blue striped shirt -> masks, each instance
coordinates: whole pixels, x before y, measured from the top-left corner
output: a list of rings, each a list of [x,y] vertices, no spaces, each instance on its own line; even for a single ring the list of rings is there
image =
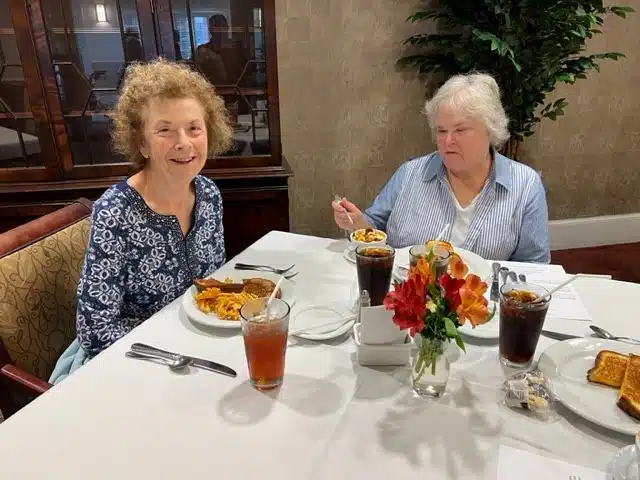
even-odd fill
[[[539,174],[529,167],[496,153],[488,179],[476,200],[476,206],[466,239],[460,247],[473,252],[486,259],[544,263],[549,263],[550,255],[546,195]],[[365,212],[365,218],[373,227],[387,232],[389,245],[398,248],[424,243],[426,239],[434,239],[446,224],[453,225],[456,213],[455,202],[440,155],[436,152],[409,161],[400,166],[369,208]],[[447,240],[451,227],[442,239]]]

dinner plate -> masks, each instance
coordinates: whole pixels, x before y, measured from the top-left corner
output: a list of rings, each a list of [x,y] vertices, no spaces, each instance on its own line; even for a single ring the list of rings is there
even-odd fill
[[[491,312],[495,305],[496,310],[492,319],[485,324],[479,325],[474,328],[471,325],[468,321],[463,325],[458,328],[459,332],[460,332],[467,336],[485,339],[499,339],[499,302],[495,302],[489,301],[488,306],[489,312]],[[489,293],[484,296],[488,297]]]
[[[200,324],[211,327],[224,328],[241,328],[240,320],[227,320],[221,319],[214,313],[205,313],[198,308],[195,301],[194,296],[197,290],[193,284],[184,294],[182,300],[182,304],[186,314],[193,321]],[[252,272],[254,273],[233,271],[225,273],[215,273],[208,278],[215,278],[220,281],[230,278],[235,283],[242,283],[242,279],[253,278],[262,278],[270,280],[276,284],[281,277],[276,274],[265,272]],[[285,279],[281,282],[281,299],[292,306],[295,300],[293,283]]]
[[[356,320],[356,315],[346,306],[339,304],[305,304],[299,303],[292,310],[289,325],[289,331],[294,336],[310,340],[326,340],[339,337],[345,334],[351,330]],[[305,329],[305,331],[299,333],[295,333],[295,331]]]
[[[591,338],[578,338],[559,342],[553,345],[543,352],[538,364],[539,369],[550,378],[557,398],[570,410],[588,420],[603,427],[625,434],[634,435],[640,430],[640,422],[627,414],[616,406],[618,389],[606,386],[588,382],[586,376],[588,370],[593,367],[596,356],[600,350],[610,350],[624,354],[633,353],[640,356],[640,346],[608,340]]]
[[[478,255],[470,251],[458,247],[454,247],[454,252],[459,255],[469,268],[469,272],[479,276],[484,281],[489,281],[492,274],[490,266],[488,262]],[[408,270],[404,270],[398,267],[404,267],[408,269],[410,261],[409,251],[411,247],[404,247],[406,248],[396,249],[393,276],[396,281],[405,281]]]

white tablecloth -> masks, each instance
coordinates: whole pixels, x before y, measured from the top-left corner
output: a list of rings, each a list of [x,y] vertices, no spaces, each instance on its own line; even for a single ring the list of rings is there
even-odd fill
[[[409,368],[371,368],[358,366],[351,337],[324,343],[294,342],[288,348],[284,384],[279,390],[261,394],[248,385],[242,338],[238,330],[211,330],[194,325],[184,316],[178,299],[57,386],[0,425],[0,479],[58,478],[63,479],[148,479],[205,479],[216,478],[313,479],[364,478],[495,479],[498,445],[504,444],[603,470],[619,448],[632,442],[629,438],[595,426],[560,407],[561,416],[551,424],[538,421],[500,405],[499,387],[504,378],[494,342],[467,340],[467,354],[460,354],[454,364],[446,395],[437,402],[414,398],[409,383]],[[298,298],[300,302],[349,301],[356,268],[341,257],[345,242],[273,231],[236,258],[245,262],[294,263],[301,273],[295,278]],[[620,334],[640,337],[640,324],[632,318],[640,291],[639,285],[594,278],[577,280],[576,285],[595,323]],[[192,368],[185,374],[175,374],[156,364],[126,359],[123,353],[136,341],[225,363],[239,371],[236,379]],[[542,337],[536,356],[555,341]],[[230,270],[235,259],[223,268]]]

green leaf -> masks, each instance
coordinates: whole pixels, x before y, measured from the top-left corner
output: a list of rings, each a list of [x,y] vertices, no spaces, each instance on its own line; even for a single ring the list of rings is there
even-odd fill
[[[462,351],[466,353],[466,348],[464,343],[460,336],[459,335],[455,337],[455,341],[457,345]]]
[[[457,329],[455,324],[450,318],[446,317],[444,318],[445,328],[446,334],[448,338],[454,338],[459,335],[458,329]]]
[[[616,15],[622,18],[626,18],[626,13],[631,13],[635,11],[632,7],[628,6],[612,6],[611,8],[610,6],[610,11]]]
[[[422,74],[437,74],[437,78],[447,78],[454,74],[478,71],[490,72],[496,79],[501,90],[505,110],[509,119],[509,132],[513,138],[523,138],[532,134],[536,124],[543,120],[557,118],[564,113],[565,104],[561,102],[548,107],[546,111],[540,111],[548,106],[547,96],[555,90],[559,83],[573,84],[601,67],[600,60],[619,60],[624,56],[616,52],[605,52],[595,55],[585,54],[587,39],[602,33],[601,26],[607,15],[628,16],[634,9],[626,5],[603,6],[602,1],[589,2],[568,0],[561,2],[534,0],[484,0],[477,2],[466,0],[439,0],[434,8],[427,7],[417,8],[410,21],[425,20],[423,31],[405,40],[407,59],[397,62]]]

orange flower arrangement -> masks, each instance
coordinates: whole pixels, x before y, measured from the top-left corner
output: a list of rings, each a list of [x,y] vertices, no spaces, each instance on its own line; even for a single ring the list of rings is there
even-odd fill
[[[402,330],[407,330],[413,338],[418,332],[423,340],[420,345],[420,355],[418,362],[422,361],[423,369],[431,365],[434,370],[436,355],[443,353],[434,347],[453,340],[465,352],[465,347],[457,328],[468,321],[474,328],[491,320],[495,312],[495,307],[490,314],[488,307],[488,302],[484,295],[489,285],[474,274],[469,273],[469,269],[460,256],[452,253],[447,272],[436,278],[433,250],[426,258],[420,258],[416,265],[410,268],[407,281],[394,284],[394,289],[387,294],[384,301],[385,309],[394,311],[393,322]]]

